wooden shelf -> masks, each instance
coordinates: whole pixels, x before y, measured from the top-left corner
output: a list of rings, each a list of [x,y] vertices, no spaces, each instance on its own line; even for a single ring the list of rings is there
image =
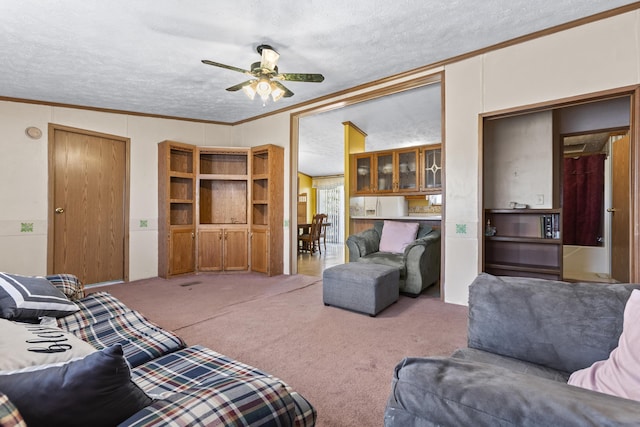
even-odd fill
[[[535,272],[549,274],[557,274],[561,271],[557,268],[551,268],[547,266],[543,266],[531,264],[520,264],[498,263],[488,263],[484,265],[488,268],[496,269],[516,271],[527,272]]]
[[[283,232],[283,214],[282,201],[284,197],[284,151],[282,147],[271,145],[266,145],[253,148],[251,152],[252,157],[251,196],[251,249],[252,271],[262,272],[271,275],[283,274],[283,250],[282,246]]]
[[[170,156],[168,168],[169,173],[176,174],[176,173],[193,174],[194,170],[193,171],[194,150],[180,146],[174,145],[169,148],[169,156]]]
[[[234,181],[232,180],[241,181],[245,181],[248,179],[248,175],[225,174],[200,174],[199,177],[200,180],[223,180]]]
[[[489,214],[522,214],[526,215],[530,214],[534,215],[559,213],[561,209],[486,209],[485,212]]]
[[[159,186],[159,248],[158,275],[165,277],[197,271],[245,271],[249,269],[273,275],[283,274],[283,256],[284,148],[272,145],[249,148],[201,147],[178,142],[164,141],[159,144],[158,176]]]
[[[225,150],[214,150],[200,149],[199,160],[199,175],[211,174],[220,175],[241,175],[246,177],[248,174],[248,157],[246,152],[231,151]]]
[[[494,241],[515,242],[528,243],[557,245],[557,244],[561,243],[559,239],[548,238],[530,238],[511,236],[485,236],[485,241]]]
[[[514,275],[558,279],[562,277],[561,209],[485,209],[484,224],[496,228],[496,234],[492,236],[484,236],[483,251],[484,266],[483,271],[499,275]],[[543,237],[547,235],[556,237]]]
[[[178,172],[172,171],[168,173],[168,176],[171,178],[177,178],[192,179],[193,177],[193,173],[183,172]]]
[[[172,176],[169,179],[169,196],[172,200],[175,199],[193,200],[193,189],[194,181],[193,176],[178,177]]]
[[[174,275],[195,272],[195,172],[195,146],[172,141],[165,141],[158,144],[158,275],[165,278]]]

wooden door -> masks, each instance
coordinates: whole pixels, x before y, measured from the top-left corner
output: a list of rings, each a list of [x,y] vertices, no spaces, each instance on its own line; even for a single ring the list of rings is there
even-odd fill
[[[198,271],[221,271],[223,268],[223,229],[199,230],[198,237]]]
[[[246,229],[224,229],[224,270],[248,270],[248,233]]]
[[[49,208],[48,273],[71,273],[77,276],[86,284],[122,280],[128,280],[128,170],[129,139],[54,125],[49,126]]]
[[[629,154],[630,152],[629,135],[617,140],[612,143],[612,206],[608,210],[612,216],[611,225],[611,277],[621,282],[628,282],[630,269],[630,180]]]
[[[267,229],[253,229],[251,235],[251,270],[256,272],[269,273],[269,241]]]

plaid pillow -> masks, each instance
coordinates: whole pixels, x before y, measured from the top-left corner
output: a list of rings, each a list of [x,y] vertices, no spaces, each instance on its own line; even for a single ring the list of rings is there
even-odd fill
[[[13,403],[9,399],[6,395],[0,392],[0,426],[5,427],[26,427],[26,424],[23,419],[20,413]]]
[[[51,275],[44,277],[48,280],[57,288],[71,300],[75,301],[85,297],[84,288],[83,284],[75,275],[69,274],[58,274],[54,275]]]

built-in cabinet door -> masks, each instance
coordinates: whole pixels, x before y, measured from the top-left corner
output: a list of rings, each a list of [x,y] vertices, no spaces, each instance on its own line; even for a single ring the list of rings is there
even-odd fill
[[[369,194],[375,191],[374,180],[374,167],[373,156],[369,153],[363,153],[359,154],[354,154],[352,158],[353,162],[352,167],[352,187],[354,190],[355,194]]]
[[[375,163],[376,167],[375,172],[375,179],[374,186],[377,193],[389,193],[393,192],[395,186],[394,183],[394,153],[390,151],[388,152],[380,152],[375,154]]]
[[[265,227],[261,229],[253,229],[251,233],[251,270],[256,272],[269,273],[269,242],[268,231]]]
[[[247,229],[225,229],[223,239],[224,242],[223,247],[224,255],[223,260],[224,270],[248,270],[248,234]]]
[[[191,228],[179,228],[175,227],[171,229],[170,236],[170,269],[169,274],[172,275],[188,273],[195,271],[195,247],[194,230]]]
[[[433,148],[424,148],[422,155],[422,163],[421,167],[422,175],[422,191],[438,193],[436,192],[441,192],[442,188],[442,166],[441,145],[439,144],[433,146]]]
[[[221,271],[223,268],[223,229],[208,229],[199,231],[198,236],[198,271]]]
[[[418,190],[419,186],[419,176],[418,169],[420,148],[410,148],[408,149],[395,151],[394,156],[394,192],[414,192]]]

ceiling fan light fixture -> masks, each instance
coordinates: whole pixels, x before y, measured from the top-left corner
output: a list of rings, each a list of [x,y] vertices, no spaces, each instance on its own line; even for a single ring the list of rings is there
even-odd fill
[[[267,78],[263,77],[257,81],[256,92],[262,97],[268,97],[271,92],[271,83]]]
[[[247,95],[248,98],[252,100],[254,99],[257,91],[256,89],[257,83],[258,85],[257,81],[255,81],[250,84],[248,84],[242,87],[243,92]]]
[[[278,101],[280,99],[284,96],[285,92],[285,91],[278,87],[275,83],[271,82],[271,96],[274,102]]]
[[[242,90],[249,99],[254,100],[257,93],[263,101],[264,107],[270,96],[275,102],[284,97],[290,97],[295,94],[280,83],[279,80],[302,82],[322,82],[325,77],[321,74],[297,73],[286,73],[280,74],[276,65],[280,55],[270,45],[258,45],[257,50],[261,56],[261,62],[254,62],[248,70],[204,59],[201,62],[207,65],[223,68],[242,73],[249,76],[252,79],[226,88],[227,91],[232,92]]]

